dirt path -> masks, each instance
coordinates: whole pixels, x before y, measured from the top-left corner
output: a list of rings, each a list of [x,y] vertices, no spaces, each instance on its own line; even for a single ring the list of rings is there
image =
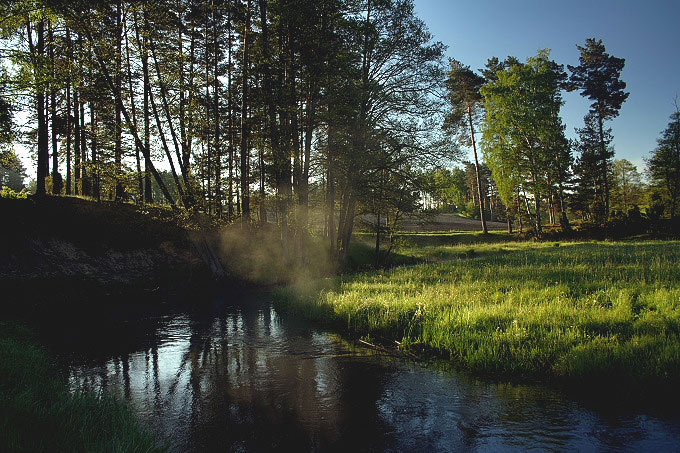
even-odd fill
[[[419,219],[405,219],[401,228],[406,231],[420,231],[424,232],[429,231],[481,231],[481,224],[479,220],[466,218],[453,214],[438,214],[427,221]],[[502,222],[495,222],[487,221],[487,227],[489,231],[506,230],[508,226]]]

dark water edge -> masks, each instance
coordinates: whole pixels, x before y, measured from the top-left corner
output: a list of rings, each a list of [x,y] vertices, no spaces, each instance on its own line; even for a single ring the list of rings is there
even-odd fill
[[[272,450],[321,451],[461,451],[549,450],[610,451],[680,451],[680,410],[675,404],[678,395],[669,395],[669,405],[618,403],[614,400],[583,399],[548,386],[499,383],[398,358],[353,345],[336,336],[287,316],[281,318],[271,306],[271,295],[268,291],[244,290],[227,293],[176,294],[168,304],[135,304],[134,295],[127,295],[124,306],[139,308],[122,313],[113,310],[43,320],[40,330],[42,339],[56,354],[73,391],[84,389],[112,394],[127,399],[142,421],[152,427],[159,442],[166,442],[172,451],[255,451]]]

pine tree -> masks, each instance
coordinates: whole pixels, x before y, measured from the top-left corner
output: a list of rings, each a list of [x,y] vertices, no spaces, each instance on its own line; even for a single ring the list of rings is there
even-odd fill
[[[578,66],[567,66],[571,73],[568,86],[570,90],[580,90],[582,96],[593,101],[589,110],[597,123],[597,130],[599,134],[599,168],[601,172],[600,177],[603,183],[604,199],[604,220],[608,220],[610,207],[610,190],[608,178],[609,167],[608,162],[608,149],[605,137],[604,122],[618,116],[622,105],[630,94],[625,92],[626,84],[619,78],[625,63],[625,59],[615,57],[608,54],[602,41],[590,37],[586,42],[584,47],[577,45],[580,55]]]
[[[676,111],[671,115],[669,124],[666,129],[662,132],[661,137],[657,140],[658,144],[647,161],[647,169],[653,184],[661,187],[666,196],[668,204],[668,210],[671,218],[675,218],[677,209],[678,199],[680,195],[680,109],[676,109]]]
[[[483,106],[483,99],[480,93],[480,88],[485,84],[485,79],[471,71],[469,66],[465,66],[456,60],[450,59],[450,71],[448,76],[447,85],[452,111],[447,117],[445,125],[456,133],[463,143],[472,147],[476,174],[476,185],[482,231],[487,234],[487,228],[485,214],[484,200],[480,170],[475,137],[475,124],[478,120]]]

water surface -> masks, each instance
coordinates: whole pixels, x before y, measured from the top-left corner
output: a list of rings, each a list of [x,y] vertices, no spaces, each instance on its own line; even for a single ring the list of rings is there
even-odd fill
[[[215,297],[210,309],[183,310],[169,315],[143,315],[67,328],[54,342],[66,368],[71,388],[113,393],[127,399],[138,414],[173,451],[257,451],[279,449],[302,451],[455,451],[552,450],[607,451],[680,451],[680,416],[678,412],[584,404],[550,387],[486,382],[350,345],[334,335],[275,312],[267,292],[251,292]]]

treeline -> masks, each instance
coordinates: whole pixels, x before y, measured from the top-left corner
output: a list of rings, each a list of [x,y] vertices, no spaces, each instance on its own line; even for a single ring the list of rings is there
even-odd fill
[[[542,50],[522,63],[513,56],[502,61],[493,56],[479,74],[456,60],[451,60],[447,83],[450,111],[445,120],[444,129],[473,150],[474,162],[465,164],[465,169],[432,172],[427,175],[432,201],[439,205],[452,203],[467,214],[474,214],[469,206],[472,201],[486,233],[486,217],[507,220],[510,232],[514,221],[521,227],[529,224],[535,235],[540,235],[546,220],[568,231],[574,218],[600,226],[629,217],[641,218],[640,206],[645,205],[648,218],[676,217],[680,171],[680,111],[676,110],[647,162],[649,185],[645,185],[636,167],[627,160],[614,160],[613,137],[607,122],[617,116],[629,93],[625,92],[626,84],[619,77],[626,61],[608,54],[601,40],[588,39],[583,47],[577,46],[580,52],[579,65],[566,68],[550,59],[549,50]],[[576,129],[578,139],[569,141],[565,135],[565,127],[560,116],[563,91],[576,91],[591,101],[590,109],[584,119],[584,127]],[[477,157],[479,144],[484,163]],[[479,131],[482,140],[475,140]]]
[[[325,208],[319,222],[333,254],[343,260],[358,212],[371,211],[379,215],[414,203],[417,180],[414,169],[437,160],[445,150],[440,131],[444,80],[443,45],[433,41],[424,24],[414,14],[412,0],[178,0],[105,2],[101,1],[11,1],[2,10],[5,98],[11,97],[14,111],[29,115],[30,131],[22,136],[37,157],[36,195],[61,194],[144,203],[162,203],[219,218],[247,223],[275,221],[281,226],[283,248],[299,249],[310,224],[310,200]]]
[[[421,208],[424,193],[437,200],[442,189],[459,193],[456,205],[466,204],[466,214],[482,219],[503,220],[540,235],[546,221],[568,231],[575,217],[601,226],[640,205],[636,170],[623,161],[615,165],[609,121],[616,116],[628,96],[620,76],[625,60],[609,55],[601,41],[587,39],[578,65],[565,68],[543,51],[525,61],[491,58],[479,73],[452,59],[448,72],[443,61],[444,45],[433,41],[424,24],[414,14],[413,0],[181,0],[100,2],[13,0],[1,8],[0,133],[4,160],[13,169],[1,178],[16,183],[25,172],[10,146],[20,140],[37,157],[36,195],[61,194],[140,203],[159,203],[231,222],[279,224],[285,255],[299,256],[310,228],[321,230],[333,257],[344,260],[357,216],[369,221],[377,233],[376,248],[379,252],[381,236],[397,227],[404,214]],[[676,111],[648,163],[650,186],[646,214],[676,217],[680,172],[679,115]],[[575,142],[566,139],[560,113],[564,90],[578,90],[593,103]],[[439,180],[456,179],[457,188],[437,188],[436,178],[423,170],[461,156],[459,145],[471,147],[474,157],[461,174],[439,175]],[[13,119],[21,118],[22,127],[10,127]]]

